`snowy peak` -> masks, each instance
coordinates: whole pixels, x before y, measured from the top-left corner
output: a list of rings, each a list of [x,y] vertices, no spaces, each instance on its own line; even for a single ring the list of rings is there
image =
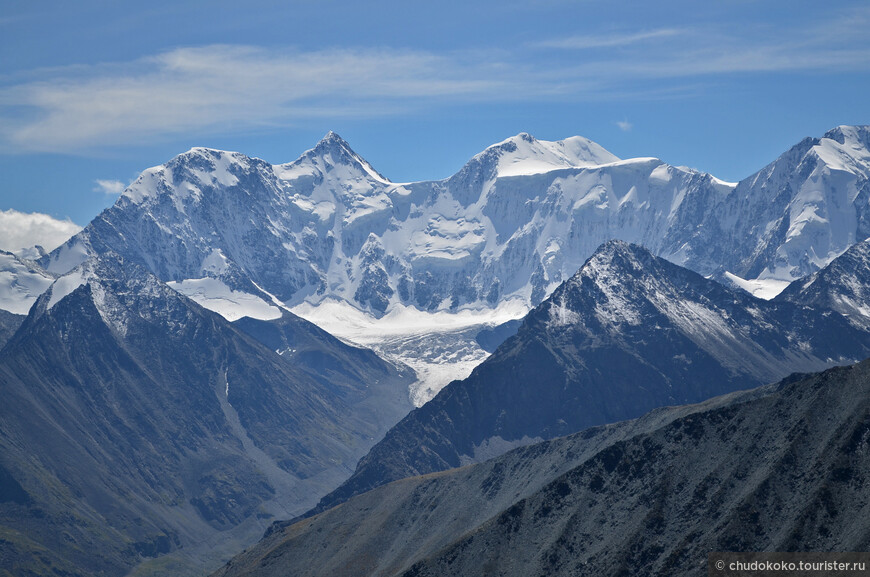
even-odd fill
[[[549,143],[523,132],[494,145],[472,158],[458,173],[446,180],[391,184],[333,132],[291,164],[273,165],[235,153],[197,147],[142,175],[116,204],[93,221],[85,230],[40,262],[54,273],[67,272],[89,255],[112,251],[143,265],[163,281],[191,284],[190,296],[217,285],[222,303],[255,285],[290,307],[339,299],[372,314],[383,314],[400,305],[428,311],[494,308],[514,298],[534,307],[564,280],[571,277],[602,243],[615,238],[642,245],[655,254],[707,276],[721,268],[745,280],[791,280],[816,271],[856,242],[870,236],[870,184],[861,171],[870,169],[870,160],[864,161],[867,127],[838,127],[822,138],[806,139],[763,170],[733,187],[702,173],[676,168],[654,159],[621,160],[582,136]],[[849,170],[833,170],[835,160]]]
[[[262,161],[251,158],[241,153],[200,147],[195,147],[177,156],[165,164],[147,169],[122,193],[122,199],[126,199],[136,204],[167,194],[181,202],[193,199],[199,200],[205,192],[217,188],[226,188],[240,185],[242,178],[254,168],[267,165]]]
[[[870,329],[870,238],[853,246],[821,270],[807,277],[795,281],[776,297],[776,301],[787,301],[802,305],[834,310],[844,315],[854,327]]]
[[[46,314],[50,314],[57,307],[63,309],[67,300],[84,291],[105,323],[120,335],[126,335],[129,322],[133,315],[148,322],[165,324],[169,330],[182,330],[190,313],[189,303],[183,303],[184,298],[159,280],[140,265],[133,263],[114,253],[109,253],[99,256],[91,257],[68,273],[56,279],[31,309],[31,322]]]
[[[690,261],[688,265],[707,274],[720,266],[744,279],[792,281],[818,271],[854,244],[870,236],[870,128],[861,126],[839,126],[820,138],[806,138],[757,173],[741,181],[729,197],[712,210],[697,229],[695,248],[706,253],[706,264]]]
[[[493,147],[499,151],[498,177],[540,173],[562,168],[581,168],[616,162],[620,159],[589,139],[578,136],[558,141],[541,141],[526,133],[522,133]]]
[[[339,176],[348,177],[347,168],[352,172],[361,172],[365,175],[381,183],[391,183],[388,179],[376,171],[371,164],[355,152],[345,140],[336,133],[330,130],[314,148],[307,151],[296,161],[277,167],[285,178],[291,178],[306,168],[315,169],[322,174],[331,173],[337,167],[344,167],[346,170],[338,170]]]
[[[840,144],[849,146],[856,149],[862,148],[866,149],[870,148],[870,125],[841,125],[825,133],[824,138],[834,140]]]
[[[627,273],[640,272],[644,270],[644,261],[648,262],[653,257],[649,251],[638,245],[615,239],[606,242],[591,256],[583,267],[578,273],[582,275],[587,274],[601,273],[604,269],[617,269]]]
[[[833,170],[839,170],[866,177],[870,175],[870,126],[840,126],[826,133],[822,139],[813,148],[816,155]]]
[[[537,309],[530,314],[519,334],[546,334],[548,339],[598,346],[601,342],[625,343],[635,340],[638,347],[657,347],[670,340],[677,362],[681,351],[695,350],[735,374],[741,373],[760,382],[766,382],[795,371],[812,370],[834,363],[854,362],[865,357],[870,343],[865,327],[856,324],[850,327],[842,316],[818,309],[795,306],[791,303],[758,299],[742,291],[732,290],[654,255],[642,247],[621,242],[610,242],[602,246],[575,276],[561,286]],[[643,353],[638,357],[648,359],[658,353]]]
[[[591,426],[632,418],[656,407],[701,401],[714,395],[775,381],[786,375],[866,358],[870,351],[870,334],[850,326],[842,316],[786,303],[771,303],[740,293],[655,256],[638,246],[616,241],[603,244],[577,273],[524,318],[518,331],[462,381],[454,381],[392,429],[360,464],[352,477],[317,506],[320,511],[353,495],[390,481],[483,460],[530,440],[557,437]]]
[[[687,276],[703,281],[702,277],[652,255],[648,250],[636,245],[613,239],[605,243],[590,257],[579,271],[565,283],[556,289],[545,305],[550,307],[550,325],[583,324],[583,317],[592,314],[596,323],[603,327],[640,324],[645,316],[644,304],[652,302],[656,309],[667,314],[670,301],[687,297],[683,292],[691,286],[691,279],[681,278]]]
[[[600,287],[627,288],[628,281],[636,281],[644,277],[658,274],[662,266],[670,266],[677,270],[683,270],[662,259],[654,256],[646,249],[638,245],[618,240],[612,240],[603,244],[586,262],[583,266],[566,284],[567,290],[577,286],[587,279]]]
[[[484,180],[500,177],[537,174],[559,169],[588,167],[615,162],[620,159],[596,143],[588,139],[578,136],[558,141],[547,141],[539,140],[527,133],[522,133],[495,144],[475,156],[468,162],[460,173],[467,172],[481,173]]]

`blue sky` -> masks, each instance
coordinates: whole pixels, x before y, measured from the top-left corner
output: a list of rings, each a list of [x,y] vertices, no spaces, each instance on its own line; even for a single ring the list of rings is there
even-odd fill
[[[280,1],[139,3],[89,0],[71,2],[8,0],[0,11],[0,208],[42,212],[83,225],[115,200],[118,189],[142,171],[196,145],[235,150],[275,163],[293,160],[333,129],[380,172],[394,181],[446,178],[486,146],[523,131],[549,141],[582,134],[621,157],[656,156],[672,164],[693,166],[730,181],[749,176],[805,136],[819,136],[838,124],[870,124],[870,6],[865,2],[719,0],[714,2],[535,1],[411,2]]]

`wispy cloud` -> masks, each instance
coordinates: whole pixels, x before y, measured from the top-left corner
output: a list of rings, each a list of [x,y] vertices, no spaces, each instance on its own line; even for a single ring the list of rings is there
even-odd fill
[[[107,195],[119,195],[124,191],[127,185],[123,182],[118,180],[109,180],[97,179],[95,182],[96,186],[92,189],[96,192],[101,192]]]
[[[68,150],[73,147],[103,145],[162,135],[214,129],[226,130],[285,125],[298,118],[325,115],[390,114],[408,104],[435,99],[472,98],[505,90],[512,84],[508,70],[493,70],[481,75],[479,67],[469,70],[459,57],[451,59],[426,53],[401,51],[366,51],[276,52],[250,47],[220,45],[180,49],[130,63],[70,69],[68,74],[53,72],[46,79],[0,89],[0,106],[8,107],[2,118],[0,135],[8,146],[40,151]],[[21,115],[23,108],[32,114]]]
[[[623,120],[621,121],[617,121],[616,124],[619,129],[624,132],[628,132],[632,130],[633,126],[634,125],[627,120]]]
[[[802,30],[759,26],[751,30],[687,27],[629,31],[591,36],[575,36],[490,51],[441,53],[396,49],[325,50],[307,51],[222,45],[181,48],[134,61],[29,72],[26,78],[0,80],[0,151],[76,152],[187,135],[240,132],[290,126],[304,119],[389,116],[431,110],[440,105],[518,101],[533,102],[647,98],[662,94],[688,94],[686,88],[723,75],[801,71],[866,73],[870,68],[870,37],[865,33],[870,11],[858,11],[845,18],[842,14]],[[550,50],[549,57],[541,59],[541,50]]]
[[[632,45],[658,39],[669,38],[679,35],[683,32],[677,29],[658,29],[656,30],[632,33],[616,33],[608,35],[577,35],[564,38],[548,40],[533,43],[532,46],[540,48],[550,48],[576,50],[619,47]]]
[[[0,210],[0,249],[14,251],[39,245],[49,251],[59,246],[83,228],[69,220],[59,220],[43,213],[24,213],[11,209],[6,211]]]

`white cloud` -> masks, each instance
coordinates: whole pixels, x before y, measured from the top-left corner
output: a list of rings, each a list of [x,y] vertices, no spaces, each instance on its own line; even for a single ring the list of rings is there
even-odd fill
[[[646,29],[588,36],[573,36],[499,49],[441,53],[396,49],[338,49],[307,51],[222,45],[181,48],[134,61],[30,71],[25,75],[0,77],[0,152],[80,152],[133,143],[165,140],[178,135],[198,137],[211,133],[234,133],[289,126],[311,118],[369,117],[411,114],[445,104],[521,101],[538,102],[649,98],[666,89],[680,95],[687,84],[731,74],[800,71],[828,74],[833,71],[866,73],[870,66],[870,37],[865,33],[870,11],[858,11],[801,29],[761,24],[750,29],[720,26]],[[542,60],[541,49],[553,49]]]
[[[634,125],[625,119],[621,121],[617,121],[616,124],[619,128],[621,130],[624,132],[630,132]]]
[[[96,192],[101,192],[107,195],[119,195],[125,190],[127,185],[121,181],[117,180],[107,180],[97,179],[95,182],[97,186],[93,190]]]
[[[24,213],[11,209],[6,211],[0,210],[0,249],[14,251],[39,245],[48,251],[52,250],[80,231],[83,228],[69,220],[59,220],[43,213]]]

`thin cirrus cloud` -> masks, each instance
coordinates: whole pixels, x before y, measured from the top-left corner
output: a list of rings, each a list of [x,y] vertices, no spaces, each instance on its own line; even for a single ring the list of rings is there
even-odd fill
[[[578,35],[562,38],[536,42],[531,45],[538,48],[550,48],[572,50],[578,50],[621,47],[633,45],[659,39],[670,38],[684,34],[681,30],[668,28],[628,34],[618,33],[607,35]]]
[[[279,50],[237,45],[216,45],[180,48],[130,62],[81,66],[30,72],[28,79],[0,86],[0,152],[70,152],[165,139],[176,135],[240,132],[290,126],[301,120],[320,117],[371,117],[404,115],[434,108],[445,103],[477,105],[495,102],[653,98],[664,90],[678,95],[683,81],[698,82],[731,74],[806,71],[866,72],[870,66],[870,37],[864,32],[870,9],[837,16],[804,29],[757,28],[752,30],[669,28],[558,38],[506,49],[442,53],[402,49]]]
[[[459,59],[420,52],[394,51],[357,51],[277,52],[253,47],[219,45],[179,49],[129,63],[72,68],[66,73],[51,72],[49,78],[0,89],[0,104],[16,110],[29,109],[33,114],[22,118],[3,112],[0,133],[4,148],[45,152],[116,143],[212,129],[228,130],[285,125],[303,117],[390,114],[424,100],[472,99],[510,89],[513,82],[508,71],[493,71],[483,76]]]

